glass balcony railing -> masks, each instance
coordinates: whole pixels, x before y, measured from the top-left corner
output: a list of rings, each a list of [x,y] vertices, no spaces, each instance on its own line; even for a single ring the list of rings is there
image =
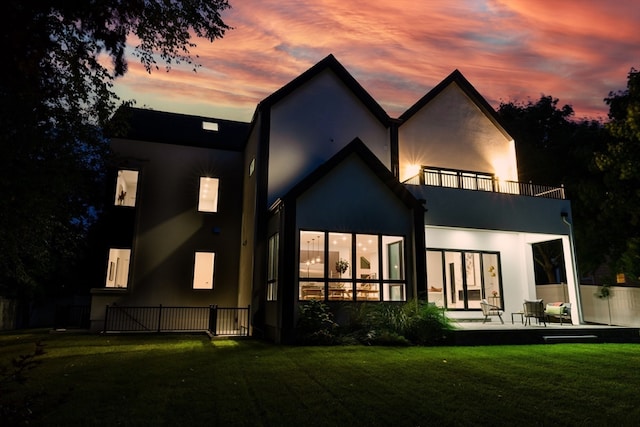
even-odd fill
[[[538,197],[557,199],[565,199],[564,186],[556,187],[511,181],[501,180],[492,175],[484,173],[427,168],[423,168],[422,172],[404,182],[405,184],[434,186],[461,189],[492,192]]]

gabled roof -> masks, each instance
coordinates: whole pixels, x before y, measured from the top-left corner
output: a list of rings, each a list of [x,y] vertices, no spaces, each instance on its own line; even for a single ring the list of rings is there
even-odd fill
[[[326,57],[290,82],[260,102],[257,109],[269,108],[324,71],[328,69],[332,71],[370,111],[381,123],[388,127],[391,119],[381,106],[375,100],[355,79],[334,56],[331,54]]]
[[[402,201],[410,208],[415,208],[424,209],[423,202],[419,200],[401,184],[385,166],[368,148],[357,136],[356,138],[328,160],[300,181],[283,196],[282,200],[286,202],[297,198],[325,176],[329,174],[333,169],[352,154],[358,156],[378,178],[382,184],[386,186]]]
[[[430,102],[452,83],[456,83],[460,88],[476,105],[498,129],[507,138],[512,139],[502,124],[496,112],[484,98],[471,84],[457,68],[448,76],[425,95],[399,117],[400,122],[407,121],[415,114]]]
[[[188,115],[130,107],[121,107],[114,115],[111,121],[110,137],[199,147],[240,151],[244,149],[250,127],[249,123],[199,116]],[[203,129],[203,122],[217,124],[217,131]]]

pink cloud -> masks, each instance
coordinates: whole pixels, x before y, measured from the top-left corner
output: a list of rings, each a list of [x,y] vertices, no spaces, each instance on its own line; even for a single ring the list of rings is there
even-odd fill
[[[150,76],[131,61],[129,74],[118,83],[122,92],[142,100],[153,99],[153,108],[174,110],[193,103],[203,107],[202,116],[209,110],[229,111],[232,119],[249,120],[257,103],[331,52],[393,117],[399,115],[457,67],[492,105],[497,106],[501,100],[535,100],[542,94],[551,95],[574,107],[577,116],[605,117],[607,110],[602,100],[610,91],[624,88],[628,71],[640,57],[640,46],[635,41],[635,28],[640,20],[640,7],[630,2],[617,2],[612,6],[600,1],[500,0],[453,2],[446,0],[415,1],[327,0],[241,0],[222,16],[233,28],[224,38],[213,43],[199,40],[196,53],[202,66],[195,75],[188,67],[177,67],[169,73],[155,72]]]

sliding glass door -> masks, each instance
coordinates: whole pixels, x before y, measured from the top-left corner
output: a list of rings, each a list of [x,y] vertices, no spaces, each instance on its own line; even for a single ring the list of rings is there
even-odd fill
[[[480,301],[487,298],[495,305],[502,306],[499,267],[499,253],[473,251],[443,250],[429,249],[427,253],[427,281],[428,299],[437,305],[452,309],[458,309],[469,310],[480,309]]]

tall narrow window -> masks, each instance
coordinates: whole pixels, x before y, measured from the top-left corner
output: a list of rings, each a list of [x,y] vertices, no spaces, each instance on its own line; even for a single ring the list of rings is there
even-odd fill
[[[130,257],[131,249],[125,249],[111,248],[109,252],[109,256],[107,270],[106,287],[121,288],[126,288],[128,284]]]
[[[196,252],[195,255],[194,270],[193,289],[213,289],[215,253],[211,252]]]
[[[273,301],[277,300],[278,284],[278,262],[279,240],[279,236],[277,233],[269,238],[268,247],[268,256],[267,289],[267,301]]]
[[[218,178],[200,177],[199,201],[198,210],[202,212],[218,212],[218,200],[219,180]]]
[[[130,170],[119,170],[117,174],[117,178],[114,204],[118,206],[128,206],[132,207],[135,206],[138,180],[138,171]]]

